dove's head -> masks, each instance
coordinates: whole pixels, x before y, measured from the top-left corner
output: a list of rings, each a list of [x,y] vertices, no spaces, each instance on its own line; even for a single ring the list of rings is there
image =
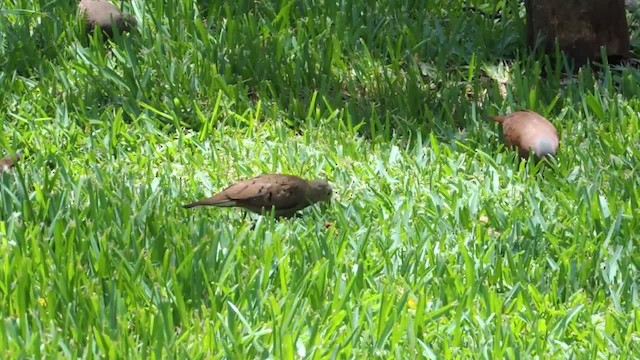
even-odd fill
[[[309,183],[310,185],[307,194],[308,199],[311,203],[315,203],[325,201],[329,201],[331,198],[333,192],[332,188],[329,183],[323,180],[314,180]]]

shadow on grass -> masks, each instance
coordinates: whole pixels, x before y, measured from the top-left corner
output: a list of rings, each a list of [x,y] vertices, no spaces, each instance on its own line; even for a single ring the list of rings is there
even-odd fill
[[[57,6],[33,37],[26,36],[32,31],[31,25],[17,23],[12,33],[14,57],[4,63],[5,73],[19,73],[34,79],[48,73],[39,68],[45,63],[64,60],[64,64],[53,64],[55,78],[43,86],[58,87],[56,95],[64,98],[68,107],[80,121],[100,119],[122,109],[126,120],[133,121],[150,110],[141,103],[148,104],[157,111],[153,115],[167,132],[177,127],[187,127],[199,131],[204,125],[202,118],[212,119],[217,93],[223,92],[225,111],[241,114],[254,108],[257,100],[276,111],[274,121],[285,118],[304,131],[310,115],[325,118],[336,110],[344,112],[340,118],[366,137],[388,139],[393,135],[399,137],[431,132],[443,142],[450,143],[466,138],[474,147],[486,141],[481,133],[497,129],[486,123],[487,117],[511,102],[536,111],[552,102],[560,87],[560,75],[554,74],[551,81],[540,81],[539,54],[528,54],[525,43],[525,26],[521,5],[517,3],[503,9],[501,19],[465,9],[461,2],[436,2],[430,5],[395,0],[379,4],[337,2],[316,7],[308,0],[284,8],[265,2],[242,1],[232,5],[200,1],[197,5],[180,1],[171,11],[145,7],[138,35],[115,40],[116,46],[109,50],[85,44],[69,34],[76,22],[64,20],[76,11],[75,5]],[[504,60],[514,61],[519,78],[508,84],[509,94],[501,94],[500,84],[486,76],[484,65],[494,65]],[[481,9],[490,14],[498,10],[490,3]]]
[[[0,49],[0,67],[5,74],[14,74],[35,80],[44,75],[42,65],[46,63],[58,64],[69,38],[74,36],[69,32],[75,32],[75,28],[67,26],[69,19],[75,18],[76,7],[75,3],[59,1],[50,2],[39,1],[30,8],[10,8],[0,9],[0,30],[5,46]]]
[[[59,90],[70,108],[82,118],[97,118],[104,109],[123,108],[129,120],[134,119],[146,110],[139,103],[153,104],[179,120],[174,126],[186,126],[198,130],[203,124],[197,119],[194,103],[206,111],[212,108],[212,95],[222,89],[233,112],[240,113],[252,108],[256,99],[275,106],[280,114],[301,126],[306,123],[310,105],[322,114],[342,109],[353,124],[362,123],[360,134],[371,137],[434,131],[440,138],[451,139],[475,121],[470,114],[475,111],[469,87],[478,91],[487,84],[478,81],[480,64],[511,56],[523,43],[518,33],[524,27],[521,19],[500,20],[464,10],[461,4],[441,3],[429,6],[393,1],[371,7],[366,3],[334,3],[324,7],[307,6],[301,1],[292,6],[281,8],[271,4],[244,1],[232,6],[201,2],[199,10],[187,3],[180,3],[171,11],[174,17],[167,19],[168,14],[145,10],[141,33],[135,38],[118,41],[111,54],[105,55],[100,49],[72,47],[79,38],[65,35],[76,23],[65,19],[76,13],[75,5],[57,6],[46,18],[46,26],[36,31],[40,36],[28,37],[33,27],[27,24],[17,25],[13,39],[26,41],[5,66],[5,73],[15,72],[31,78],[45,74],[40,65],[64,59],[65,65],[73,64],[73,72],[61,64],[53,64],[58,82],[73,85]],[[79,88],[85,96],[76,99],[74,95]],[[315,92],[318,96],[312,105],[311,99]],[[61,54],[62,45],[68,48]]]
[[[350,22],[316,13],[312,21],[308,11],[297,14],[293,10],[288,14],[291,19],[285,35],[266,38],[267,43],[244,46],[229,55],[232,72],[242,79],[249,92],[263,99],[275,100],[280,108],[288,109],[290,118],[300,121],[305,119],[312,94],[317,91],[319,100],[315,104],[322,111],[345,109],[354,123],[364,122],[361,132],[366,135],[428,131],[434,131],[442,138],[454,138],[459,129],[468,126],[474,96],[470,88],[487,86],[478,79],[480,62],[493,62],[500,58],[509,57],[523,44],[518,32],[524,29],[522,21],[496,21],[474,13],[470,14],[460,7],[434,12],[419,6],[407,9],[380,6],[376,11],[366,11],[365,5],[355,5],[351,8],[335,10],[348,20],[359,14],[365,14]],[[262,47],[261,53],[269,53],[269,49],[283,49],[274,53],[274,58],[259,68],[247,62],[260,57],[260,53],[251,53]],[[244,25],[249,28],[260,27],[247,19]]]

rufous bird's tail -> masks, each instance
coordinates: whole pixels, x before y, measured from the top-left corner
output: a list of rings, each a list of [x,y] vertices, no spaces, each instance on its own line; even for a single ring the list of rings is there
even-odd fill
[[[503,123],[506,118],[506,116],[503,116],[497,115],[495,116],[491,116],[490,118],[494,121],[499,123]]]

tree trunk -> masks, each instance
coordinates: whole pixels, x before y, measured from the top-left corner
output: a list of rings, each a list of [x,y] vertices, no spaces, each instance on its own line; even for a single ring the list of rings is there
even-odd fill
[[[541,44],[547,54],[553,55],[555,47],[555,42],[557,38],[559,48],[577,68],[585,64],[588,60],[602,61],[600,46],[606,46],[606,53],[610,63],[616,63],[629,57],[630,38],[625,9],[625,0],[525,0],[527,19],[528,44],[531,48],[535,47],[538,36],[542,35]]]

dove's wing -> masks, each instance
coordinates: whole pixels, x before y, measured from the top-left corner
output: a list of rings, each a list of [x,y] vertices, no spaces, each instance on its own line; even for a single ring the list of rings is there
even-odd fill
[[[274,207],[279,210],[295,209],[301,206],[305,201],[305,187],[306,183],[302,180],[295,177],[266,175],[266,176],[256,178],[244,181],[233,185],[223,191],[227,199],[234,201],[239,205],[250,208],[269,208]]]

